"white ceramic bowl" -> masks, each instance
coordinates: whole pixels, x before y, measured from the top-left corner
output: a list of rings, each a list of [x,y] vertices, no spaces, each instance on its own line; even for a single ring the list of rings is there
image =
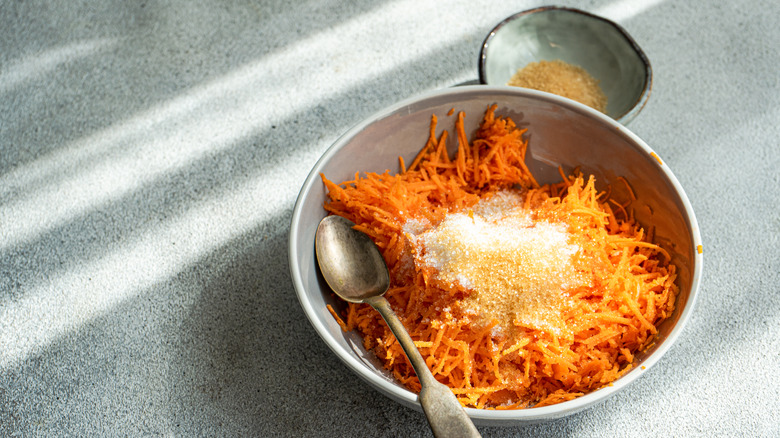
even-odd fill
[[[607,97],[607,115],[627,125],[643,108],[650,96],[652,84],[652,71],[649,60],[637,43],[622,27],[611,21],[584,11],[570,8],[548,6],[524,11],[510,16],[494,27],[485,39],[481,49],[478,67],[480,83],[488,85],[505,85],[518,69],[532,62],[560,60],[581,67],[600,82],[601,87]]]
[[[351,129],[327,150],[311,171],[301,190],[294,209],[289,238],[289,257],[291,277],[302,308],[316,331],[337,356],[355,373],[382,393],[404,405],[420,410],[416,395],[398,384],[371,353],[366,351],[358,334],[344,333],[326,308],[327,303],[339,309],[344,305],[332,297],[329,289],[319,273],[315,256],[314,240],[317,224],[326,214],[323,207],[327,192],[320,178],[320,172],[335,182],[351,179],[356,171],[398,171],[398,155],[410,162],[427,140],[431,114],[436,114],[439,120],[437,136],[443,129],[453,130],[454,116],[447,115],[451,108],[466,112],[465,125],[469,134],[474,132],[489,105],[496,103],[498,115],[511,116],[518,125],[528,128],[529,144],[526,163],[540,183],[559,182],[557,167],[561,165],[567,172],[579,165],[584,173],[593,173],[600,184],[618,183],[620,175],[630,181],[638,199],[636,206],[645,204],[651,208],[635,208],[635,214],[640,223],[655,225],[657,238],[663,242],[673,242],[674,246],[667,246],[679,268],[680,293],[673,316],[660,325],[658,339],[653,347],[637,356],[634,369],[609,386],[573,400],[550,406],[520,410],[490,410],[466,409],[476,424],[505,425],[546,420],[565,416],[597,403],[623,389],[649,369],[671,347],[692,312],[702,268],[702,255],[696,250],[701,241],[696,220],[690,204],[682,188],[668,167],[642,140],[612,119],[579,103],[550,94],[514,87],[493,87],[477,85],[449,88],[407,100],[377,113]]]

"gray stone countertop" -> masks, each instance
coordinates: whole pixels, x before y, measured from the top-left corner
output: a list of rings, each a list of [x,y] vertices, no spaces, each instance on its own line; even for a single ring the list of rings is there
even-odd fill
[[[478,49],[489,29],[508,15],[542,4],[531,1],[284,1],[118,1],[60,2],[0,0],[0,436],[318,436],[432,436],[422,414],[395,404],[361,381],[334,356],[309,324],[295,297],[288,266],[287,237],[295,197],[314,162],[342,133],[371,114],[404,98],[476,79]],[[627,390],[590,409],[554,422],[518,427],[479,427],[484,437],[780,436],[780,83],[780,3],[773,1],[560,1],[614,20],[630,32],[651,59],[655,77],[651,100],[629,127],[661,155],[684,187],[696,213],[704,242],[705,268],[695,313],[673,348]]]

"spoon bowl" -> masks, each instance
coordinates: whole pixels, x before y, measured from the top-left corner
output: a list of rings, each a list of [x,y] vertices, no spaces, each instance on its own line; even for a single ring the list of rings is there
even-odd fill
[[[435,379],[405,328],[383,295],[387,291],[390,282],[387,266],[377,247],[366,234],[354,229],[355,224],[340,216],[332,215],[324,218],[318,225],[315,238],[315,250],[319,267],[326,281],[336,295],[349,302],[369,304],[380,313],[402,347],[417,375],[422,387],[419,399],[435,437],[479,437],[480,434],[453,393],[447,387]]]
[[[389,273],[384,260],[375,245],[365,233],[358,232],[352,228],[353,223],[342,217],[333,215],[327,217],[320,222],[316,233],[315,248],[320,268],[327,283],[339,297],[349,302],[359,303],[371,297],[384,294],[389,286]]]

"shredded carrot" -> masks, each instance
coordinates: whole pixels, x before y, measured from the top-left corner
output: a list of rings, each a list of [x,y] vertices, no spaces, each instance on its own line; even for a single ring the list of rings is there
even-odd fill
[[[627,190],[632,201],[636,201],[636,196],[631,186],[625,177],[619,176],[616,178],[623,183]]]
[[[619,178],[629,192],[629,201],[618,202],[610,198],[611,190],[597,191],[594,177],[584,177],[577,168],[568,175],[560,168],[562,182],[540,186],[524,163],[528,142],[513,120],[495,115],[496,106],[490,106],[471,141],[467,138],[463,112],[457,114],[452,140],[458,145],[453,158],[448,155],[446,144],[450,138],[445,130],[437,140],[435,135],[437,119],[432,117],[428,140],[408,169],[400,158],[401,174],[371,173],[337,184],[321,175],[330,199],[323,205],[329,213],[344,216],[374,240],[382,252],[391,274],[391,287],[385,295],[407,329],[437,380],[449,386],[464,406],[489,409],[519,409],[561,403],[608,385],[634,367],[636,354],[653,345],[658,324],[672,314],[677,293],[676,270],[667,251],[648,239],[654,234],[644,232],[627,207],[637,199],[627,180]],[[437,269],[417,263],[415,244],[403,229],[411,221],[433,228],[451,214],[462,213],[473,220],[475,204],[506,190],[515,190],[524,197],[520,205],[537,220],[560,224],[569,232],[570,243],[581,249],[570,258],[588,280],[562,291],[566,304],[560,314],[568,330],[557,334],[516,317],[508,330],[498,318],[476,318],[464,303],[479,292],[458,282],[439,281]],[[420,383],[400,346],[378,313],[368,305],[347,304],[341,316],[328,306],[342,329],[359,331],[366,349],[373,351],[399,381],[413,391],[420,391]]]
[[[334,318],[342,329],[344,331],[351,331],[343,320],[333,308],[329,303],[328,305],[326,305],[327,310],[332,314]]]

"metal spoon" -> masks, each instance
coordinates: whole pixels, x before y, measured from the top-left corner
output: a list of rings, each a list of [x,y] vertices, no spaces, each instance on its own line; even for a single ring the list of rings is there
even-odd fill
[[[390,280],[387,267],[377,247],[366,234],[353,229],[354,223],[340,216],[332,215],[323,219],[317,227],[315,242],[316,255],[322,273],[327,283],[337,295],[348,302],[369,304],[380,313],[399,342],[413,367],[421,384],[422,388],[418,398],[435,437],[480,437],[479,433],[461,405],[449,388],[435,379],[405,328],[383,295],[388,289]]]

